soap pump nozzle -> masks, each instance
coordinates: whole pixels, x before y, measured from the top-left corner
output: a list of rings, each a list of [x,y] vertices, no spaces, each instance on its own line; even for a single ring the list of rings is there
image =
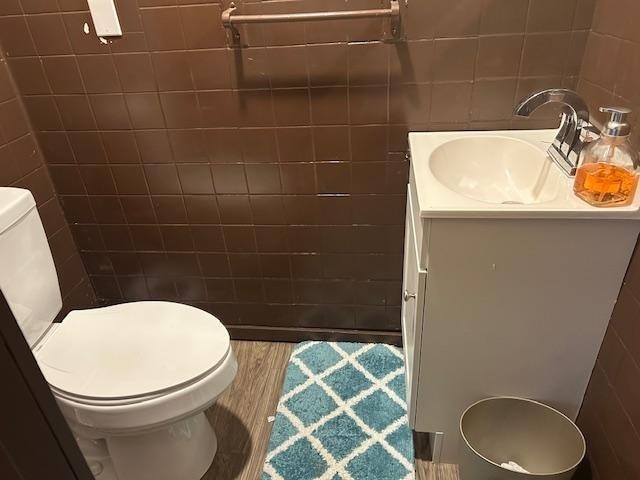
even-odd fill
[[[613,106],[611,107],[600,107],[600,112],[610,114],[610,119],[605,125],[601,133],[607,136],[622,137],[630,135],[630,126],[627,121],[627,117],[631,112],[630,108]]]

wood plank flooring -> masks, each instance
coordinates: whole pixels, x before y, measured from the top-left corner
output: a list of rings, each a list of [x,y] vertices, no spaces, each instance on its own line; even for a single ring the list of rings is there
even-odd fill
[[[285,371],[293,346],[288,343],[241,341],[234,341],[233,346],[239,366],[238,374],[233,384],[207,413],[219,438],[218,452],[212,466],[202,480],[257,480],[261,478],[263,464],[272,425],[266,420],[269,416],[274,415],[280,395]],[[416,462],[416,480],[458,480],[457,468],[452,465],[440,465],[418,458]],[[422,445],[416,444],[416,448],[424,449]]]

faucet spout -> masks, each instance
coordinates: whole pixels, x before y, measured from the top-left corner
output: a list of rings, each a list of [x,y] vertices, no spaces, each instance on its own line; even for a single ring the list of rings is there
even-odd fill
[[[534,92],[522,100],[515,109],[515,116],[528,117],[536,110],[544,105],[551,103],[559,103],[567,106],[574,111],[577,118],[583,122],[589,122],[589,109],[584,100],[574,91],[567,89],[548,89]]]
[[[576,92],[566,89],[547,89],[532,93],[521,101],[514,110],[514,115],[521,117],[528,117],[535,111],[544,105],[552,103],[557,103],[563,105],[563,120],[554,142],[549,149],[549,153],[552,158],[569,177],[575,175],[580,154],[584,145],[582,138],[583,130],[589,127],[590,114],[587,104]]]

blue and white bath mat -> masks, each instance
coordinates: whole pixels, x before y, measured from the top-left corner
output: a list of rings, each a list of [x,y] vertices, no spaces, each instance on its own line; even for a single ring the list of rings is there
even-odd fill
[[[414,480],[414,454],[412,434],[407,421],[405,394],[404,363],[402,351],[395,347],[381,344],[369,344],[322,342],[304,342],[295,347],[288,366],[267,453],[262,480]]]

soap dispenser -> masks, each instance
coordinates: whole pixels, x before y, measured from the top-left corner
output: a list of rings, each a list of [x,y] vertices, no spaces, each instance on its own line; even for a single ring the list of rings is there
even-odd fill
[[[576,174],[574,185],[574,193],[583,200],[596,207],[616,207],[628,205],[632,202],[637,186],[639,169],[637,153],[629,141],[630,126],[627,122],[627,117],[632,111],[623,107],[601,107],[600,112],[612,114],[601,134],[600,138],[590,143],[583,151]]]

